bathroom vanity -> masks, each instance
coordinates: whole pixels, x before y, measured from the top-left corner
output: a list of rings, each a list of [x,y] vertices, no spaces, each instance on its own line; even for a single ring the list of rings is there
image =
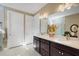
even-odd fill
[[[79,56],[79,42],[78,38],[76,38],[70,37],[69,40],[65,40],[67,39],[63,36],[59,36],[49,37],[49,35],[45,34],[47,35],[37,35],[33,37],[34,41],[33,40],[35,50],[43,56]]]

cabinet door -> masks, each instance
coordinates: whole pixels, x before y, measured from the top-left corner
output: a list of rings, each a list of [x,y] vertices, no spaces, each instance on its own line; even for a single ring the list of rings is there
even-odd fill
[[[52,41],[50,49],[51,51],[50,54],[51,56],[71,56],[71,54],[69,52],[67,52],[68,49],[67,49],[67,47],[65,47],[59,44],[61,44],[53,43]],[[67,49],[67,50],[66,49]]]
[[[41,51],[40,50],[41,54],[41,55],[48,56],[49,54],[49,41],[42,39],[41,40],[41,49],[40,47]]]
[[[39,38],[35,37],[34,38],[34,47],[37,52],[39,52],[39,48],[40,50],[39,45]]]
[[[40,50],[41,50],[40,54],[43,56],[49,56],[49,52],[44,49],[41,48]]]
[[[36,48],[36,40],[34,36],[33,39],[33,47]]]
[[[49,42],[47,41],[41,40],[41,48],[47,51],[49,51]]]
[[[53,47],[51,50],[50,54],[52,55],[50,56],[62,56],[61,52],[62,53],[60,50],[59,50]]]
[[[39,42],[40,41],[36,40],[36,49],[39,53]]]

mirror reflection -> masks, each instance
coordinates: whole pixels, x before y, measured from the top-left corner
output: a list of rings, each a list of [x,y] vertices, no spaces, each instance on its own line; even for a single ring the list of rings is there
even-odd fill
[[[55,26],[56,24],[56,31],[50,32],[52,31],[48,32],[51,33],[49,32],[54,33],[55,32],[56,35],[66,35],[64,36],[68,35],[72,37],[77,37],[78,35],[77,36],[79,25],[79,12],[78,14],[74,14],[62,17],[56,18],[51,17],[53,18],[49,18],[48,24],[50,28],[54,23]],[[50,29],[49,27],[48,30],[50,30]],[[54,27],[54,29],[55,29],[55,28]],[[53,29],[52,28],[52,30],[53,30]]]

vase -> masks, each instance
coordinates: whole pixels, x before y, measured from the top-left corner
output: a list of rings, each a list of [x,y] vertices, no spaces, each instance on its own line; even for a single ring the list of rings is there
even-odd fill
[[[53,32],[51,33],[50,31],[49,36],[50,37],[54,37],[55,36],[55,32]]]

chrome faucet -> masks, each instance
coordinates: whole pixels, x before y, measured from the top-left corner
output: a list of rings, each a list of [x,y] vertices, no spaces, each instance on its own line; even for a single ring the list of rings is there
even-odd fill
[[[67,41],[68,40],[70,39],[70,35],[68,33],[66,36]]]

